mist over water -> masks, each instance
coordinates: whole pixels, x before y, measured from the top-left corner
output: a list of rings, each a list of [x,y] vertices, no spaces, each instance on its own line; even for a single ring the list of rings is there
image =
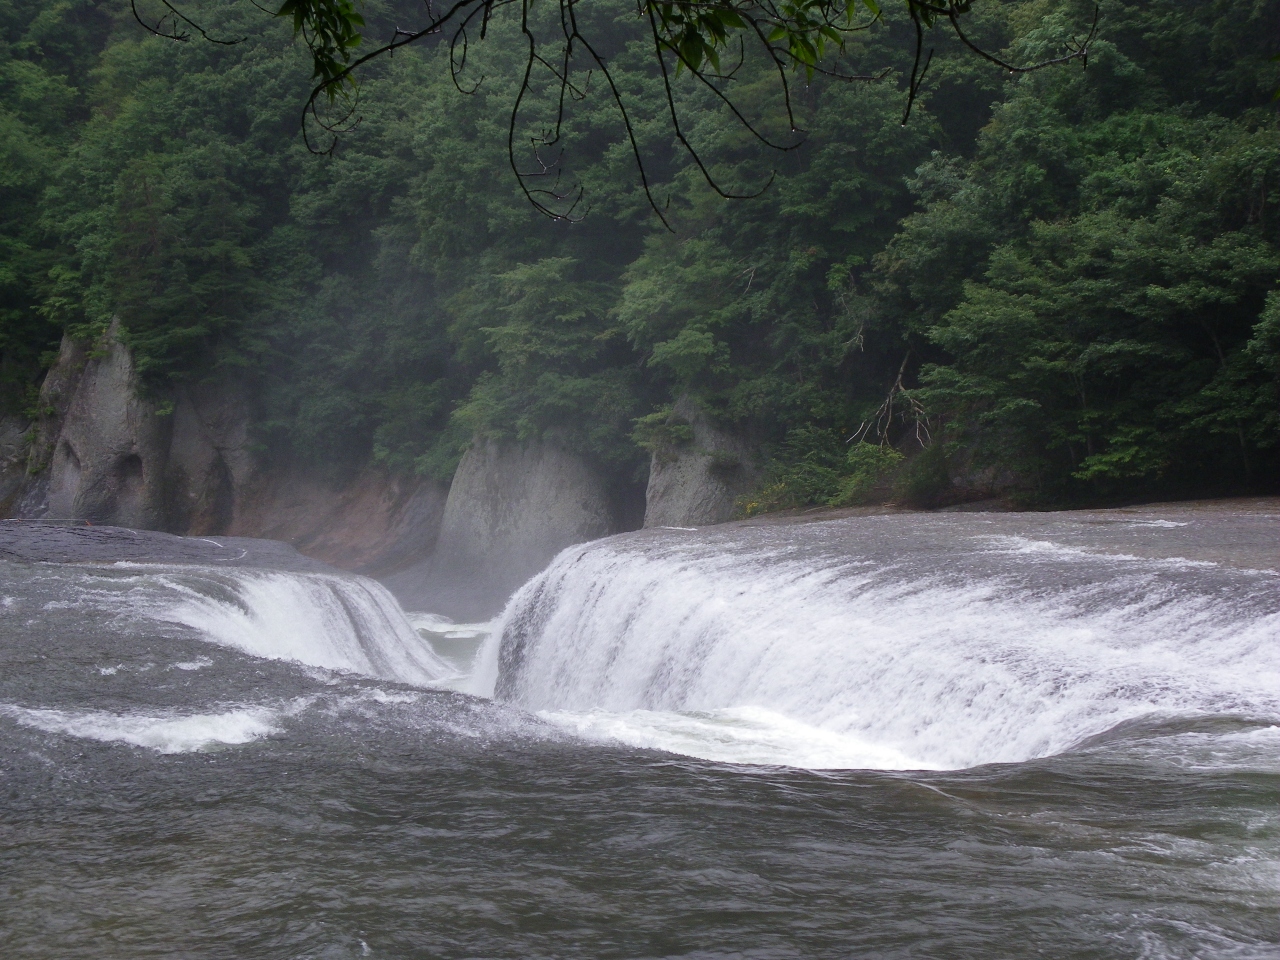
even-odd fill
[[[405,615],[378,583],[353,576],[184,565],[3,563],[0,584],[0,940],[8,957],[472,957],[1280,957],[1280,576],[1211,558],[1211,535],[1194,519],[1139,515],[1099,522],[1020,517],[906,516],[634,534],[569,549],[517,594],[494,624],[455,624],[426,610]]]

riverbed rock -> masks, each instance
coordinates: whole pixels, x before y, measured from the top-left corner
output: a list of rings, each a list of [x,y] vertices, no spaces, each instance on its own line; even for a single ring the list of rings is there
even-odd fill
[[[752,490],[760,480],[758,456],[751,442],[714,424],[691,398],[683,397],[675,404],[672,411],[672,421],[686,427],[691,436],[687,441],[665,445],[653,453],[646,496],[645,527],[676,527],[709,525],[728,521],[736,515],[738,499]]]
[[[401,574],[383,580],[410,609],[425,609],[468,621],[496,614],[514,590],[544,567],[564,547],[616,533],[623,524],[615,495],[601,474],[582,457],[550,441],[511,442],[478,439],[462,458],[450,488],[433,559]]]

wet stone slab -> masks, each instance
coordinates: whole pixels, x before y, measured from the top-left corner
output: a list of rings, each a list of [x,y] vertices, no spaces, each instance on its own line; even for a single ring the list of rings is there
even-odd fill
[[[331,566],[301,555],[292,546],[277,541],[237,537],[183,537],[159,532],[107,526],[7,520],[0,522],[0,561],[15,561],[82,564],[126,562],[137,563],[190,564],[257,568],[296,572],[335,572]]]

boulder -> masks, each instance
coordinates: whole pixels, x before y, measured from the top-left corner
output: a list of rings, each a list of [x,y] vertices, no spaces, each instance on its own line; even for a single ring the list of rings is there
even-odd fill
[[[702,410],[689,397],[682,397],[672,408],[672,421],[686,426],[692,437],[685,442],[670,443],[655,451],[651,461],[644,522],[645,528],[666,526],[681,527],[722,523],[735,517],[739,498],[752,491],[759,482],[760,474],[756,452],[749,442],[713,424]]]
[[[585,459],[550,441],[510,442],[478,439],[464,455],[456,471],[445,506],[434,558],[401,574],[383,579],[407,608],[433,611],[466,621],[494,616],[519,586],[542,569],[563,548],[618,532],[623,523],[616,493]]]

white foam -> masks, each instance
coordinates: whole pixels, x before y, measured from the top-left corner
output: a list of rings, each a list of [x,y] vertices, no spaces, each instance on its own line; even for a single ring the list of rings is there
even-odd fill
[[[1120,552],[1093,550],[1019,536],[989,535],[976,538],[991,544],[993,551],[1057,560],[1069,560],[1095,562],[1134,563],[1146,566],[1165,566],[1177,568],[1214,568],[1214,562],[1177,557],[1163,558],[1145,558]]]
[[[757,756],[751,762],[915,768],[959,768],[1052,755],[1134,718],[1227,715],[1280,719],[1280,606],[1241,580],[1226,594],[1187,588],[1204,569],[1086,554],[1071,557],[1096,564],[1097,575],[1064,587],[1055,568],[1037,575],[1018,557],[1000,561],[1006,570],[965,576],[925,575],[905,562],[872,566],[856,556],[847,562],[801,557],[792,549],[729,552],[718,542],[684,545],[649,540],[603,542],[566,552],[514,597],[478,659],[468,692],[498,695],[590,735],[717,759]]]
[[[696,713],[681,713],[639,710],[620,713],[539,711],[538,716],[581,737],[733,764],[790,766],[808,769],[930,769],[931,765],[892,748],[796,721],[776,712],[757,707],[739,707]]]
[[[103,711],[67,711],[25,708],[14,705],[0,704],[0,715],[7,716],[21,724],[48,732],[107,742],[119,742],[168,754],[198,752],[221,746],[242,745],[279,732],[276,722],[284,711],[255,706],[237,707],[220,713],[154,716],[138,714],[115,714]]]
[[[256,656],[426,686],[454,675],[458,672],[441,660],[411,626],[393,598],[380,584],[362,577],[246,571],[218,571],[207,576],[210,589],[203,589],[198,576],[190,573],[164,578],[181,599],[165,603],[156,616],[190,627],[207,640]]]
[[[494,621],[488,621],[473,623],[457,623],[446,617],[428,612],[406,612],[405,617],[414,629],[440,635],[448,639],[474,639],[487,636],[493,631]]]

